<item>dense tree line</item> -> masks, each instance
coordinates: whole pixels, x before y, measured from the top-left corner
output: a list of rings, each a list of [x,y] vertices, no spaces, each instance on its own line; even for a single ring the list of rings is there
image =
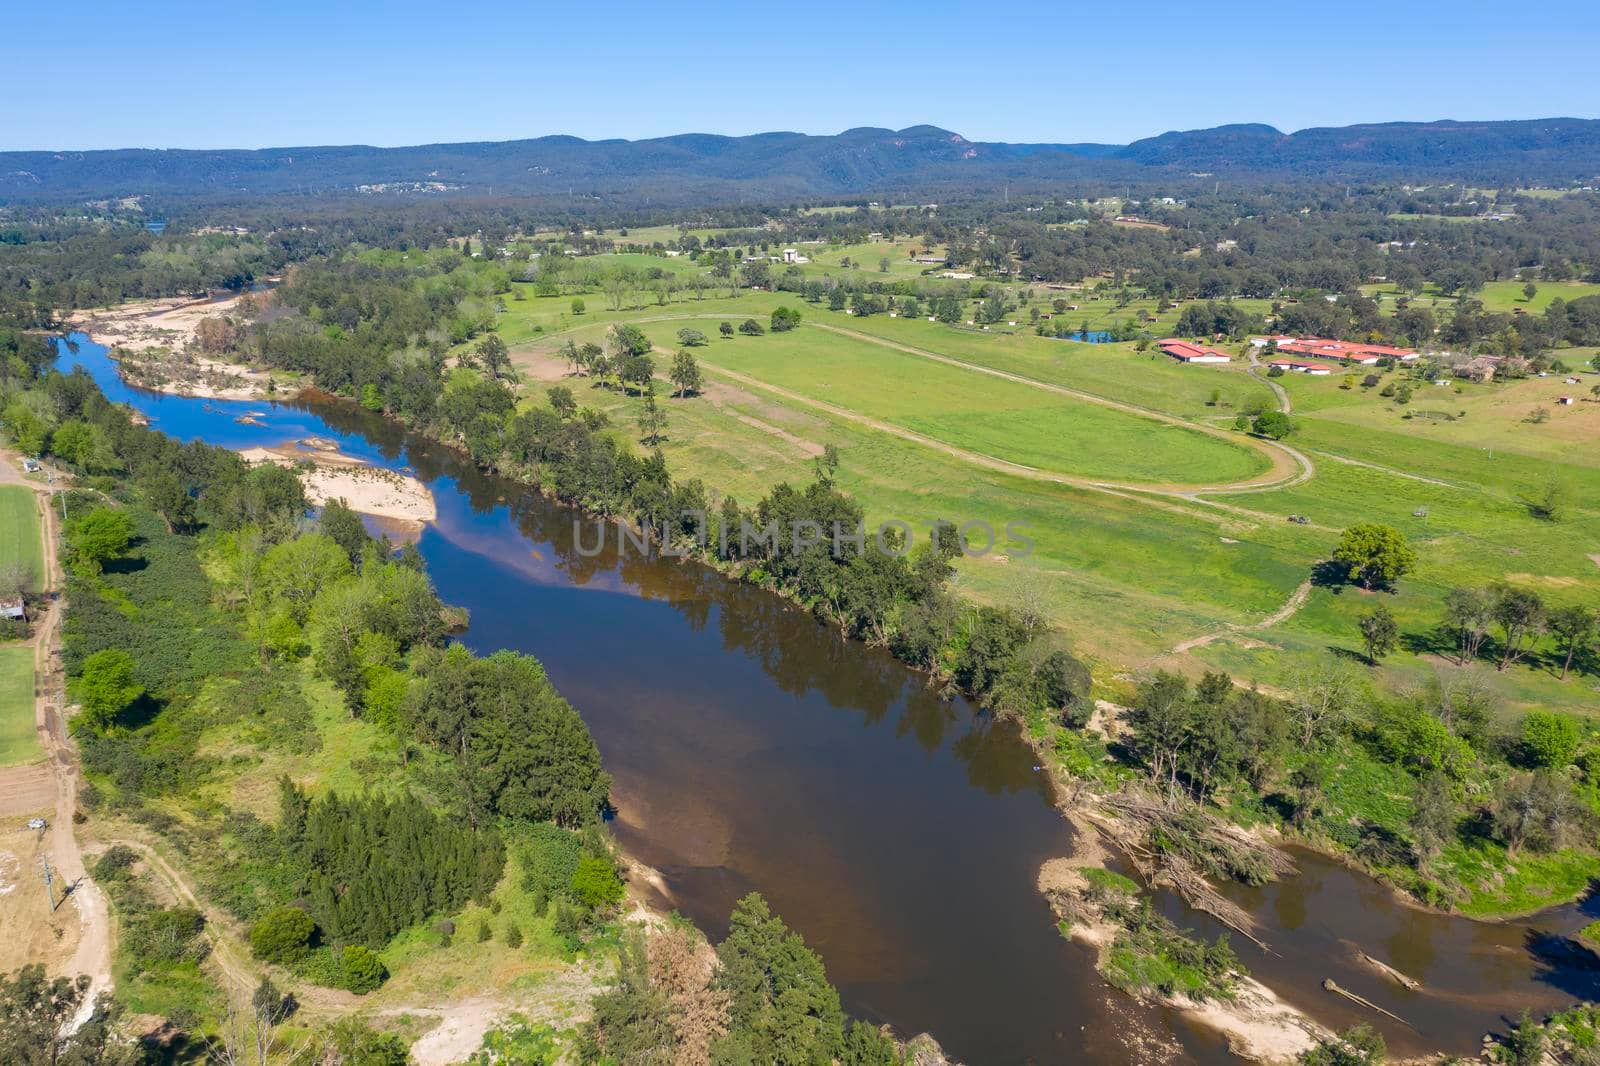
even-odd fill
[[[399,798],[322,796],[314,801],[285,777],[280,783],[277,841],[285,861],[295,870],[298,884],[297,898],[302,899],[323,943],[341,950],[352,943],[380,949],[398,932],[434,914],[451,913],[473,898],[485,900],[501,876],[505,858],[504,843],[493,829],[477,831],[430,810],[412,795]]]

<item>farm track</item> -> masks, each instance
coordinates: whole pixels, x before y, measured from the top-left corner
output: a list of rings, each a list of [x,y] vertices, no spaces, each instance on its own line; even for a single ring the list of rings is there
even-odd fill
[[[0,484],[22,485],[32,491],[40,512],[44,576],[51,598],[38,620],[31,642],[34,652],[35,725],[52,785],[54,812],[49,825],[49,847],[57,876],[69,886],[69,897],[79,912],[82,930],[76,950],[67,964],[67,973],[88,975],[91,989],[69,1027],[74,1032],[91,1018],[97,996],[112,989],[111,953],[112,935],[108,904],[101,890],[88,875],[74,827],[79,781],[76,751],[66,726],[65,678],[60,659],[61,623],[67,604],[61,593],[65,583],[57,551],[57,519],[53,503],[58,489],[53,485],[42,486],[21,476],[8,457],[0,457]],[[36,773],[40,764],[17,769],[22,773]]]

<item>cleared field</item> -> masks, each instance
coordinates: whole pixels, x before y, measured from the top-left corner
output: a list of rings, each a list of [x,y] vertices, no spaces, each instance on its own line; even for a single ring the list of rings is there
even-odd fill
[[[35,710],[33,694],[34,670],[34,649],[28,645],[0,646],[0,766],[11,766],[33,762],[43,757],[35,727]]]
[[[42,543],[37,508],[33,492],[25,487],[13,486],[0,486],[0,567],[19,562],[28,567],[37,581],[43,578]]]
[[[855,337],[804,328],[789,333],[719,342],[701,350],[706,365],[730,369],[793,392],[903,427],[953,445],[1015,463],[1079,477],[1161,483],[1211,484],[1238,481],[1266,471],[1269,462],[1254,450],[1186,428],[1079,401],[1027,385],[936,362]],[[659,345],[671,346],[676,327],[652,324],[645,329]]]
[[[1289,442],[1316,463],[1313,478],[1293,487],[1206,495],[1231,511],[1172,496],[1095,492],[995,468],[987,456],[1073,477],[1150,485],[1238,481],[1261,469],[1261,454],[1230,441],[1048,391],[1057,386],[1202,425],[1223,427],[1274,398],[1243,360],[1225,367],[1186,367],[1130,344],[1086,345],[1034,335],[1026,310],[988,331],[883,315],[860,318],[802,302],[793,294],[723,291],[612,311],[602,294],[587,295],[588,315],[571,317],[568,298],[533,297],[511,303],[501,328],[530,377],[525,402],[536,402],[559,379],[631,437],[640,400],[563,374],[558,348],[568,339],[602,341],[611,322],[636,322],[654,340],[662,376],[684,325],[714,338],[695,353],[706,369],[703,396],[663,401],[670,420],[663,448],[673,471],[750,504],[779,481],[805,482],[824,444],[842,449],[841,484],[865,506],[869,519],[1027,521],[1035,550],[962,560],[957,585],[963,594],[988,603],[1033,603],[1080,649],[1099,659],[1096,672],[1114,694],[1132,673],[1158,663],[1194,673],[1207,666],[1275,688],[1291,688],[1302,671],[1335,653],[1357,654],[1357,619],[1380,601],[1394,611],[1405,639],[1371,678],[1382,688],[1399,692],[1455,669],[1438,626],[1450,587],[1506,580],[1538,589],[1550,604],[1600,603],[1600,467],[1591,444],[1600,437],[1600,403],[1588,402],[1589,378],[1572,387],[1561,376],[1495,385],[1417,385],[1408,405],[1332,378],[1283,377],[1298,428]],[[1280,610],[1334,544],[1334,531],[1367,519],[1395,524],[1420,549],[1420,570],[1381,598],[1347,587],[1314,587],[1301,607],[1270,627],[1253,628]],[[1508,716],[1535,705],[1592,713],[1600,703],[1589,673],[1561,682],[1546,660],[1537,658],[1502,672],[1484,671]],[[1092,330],[1152,315],[1151,334],[1165,335],[1180,309],[1036,287],[1031,305]],[[806,320],[791,334],[716,339],[718,322],[765,318],[779,304],[800,308]],[[1558,523],[1534,517],[1528,498],[1554,478],[1569,488],[1570,505]],[[1209,632],[1222,638],[1179,655],[1174,647]],[[1076,302],[1080,310],[1056,314],[1054,299]],[[1504,296],[1522,301],[1520,283],[1506,283]],[[1288,523],[1291,513],[1310,516],[1312,528]],[[807,273],[837,272],[837,267],[813,263]],[[1593,353],[1562,355],[1576,367]]]
[[[1320,535],[1286,524],[1266,530],[1198,507],[1152,506],[1149,502],[1037,482],[968,464],[941,452],[709,375],[708,389],[700,397],[662,400],[670,421],[663,447],[670,468],[750,504],[782,480],[798,485],[812,478],[814,454],[831,442],[843,453],[839,484],[864,504],[869,523],[899,518],[920,529],[936,518],[985,521],[1002,537],[993,554],[961,560],[958,585],[963,593],[988,603],[1036,602],[1077,646],[1111,663],[1137,661],[1160,653],[1171,629],[1187,635],[1227,623],[1246,624],[1278,608],[1303,577],[1304,561],[1322,549]],[[583,404],[607,412],[618,427],[631,427],[641,401],[579,378],[562,378]],[[1024,521],[1035,548],[1026,556],[1004,543],[1005,525]],[[548,379],[559,365],[556,356],[527,354],[518,359]],[[548,381],[530,387],[527,402],[542,403]]]

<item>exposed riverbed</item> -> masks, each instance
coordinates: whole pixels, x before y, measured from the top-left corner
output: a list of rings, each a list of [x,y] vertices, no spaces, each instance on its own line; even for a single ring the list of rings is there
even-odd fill
[[[734,900],[755,889],[822,955],[850,1010],[909,1034],[929,1030],[955,1056],[970,1064],[1161,1061],[1158,1044],[1199,1062],[1225,1058],[1215,1038],[1192,1030],[1168,1012],[1140,1007],[1102,985],[1088,950],[1061,939],[1034,881],[1043,861],[1072,851],[1072,831],[1052,806],[1053,790],[1022,738],[961,702],[938,701],[921,678],[888,656],[848,641],[787,603],[700,566],[608,550],[586,559],[574,547],[574,513],[351,404],[328,400],[244,404],[161,395],[126,386],[101,346],[80,335],[60,366],[83,365],[110,398],[136,407],[163,433],[241,449],[321,437],[365,463],[415,474],[432,492],[438,511],[417,542],[443,598],[472,612],[465,643],[482,653],[506,646],[534,654],[589,723],[616,783],[617,836],[629,852],[665,875],[667,902],[719,937]],[[1525,922],[1487,925],[1410,909],[1373,881],[1308,853],[1296,853],[1302,874],[1282,884],[1228,891],[1255,914],[1271,953],[1236,942],[1242,962],[1282,997],[1335,1028],[1362,1020],[1379,1026],[1395,1051],[1470,1050],[1525,1006],[1537,1012],[1600,995],[1600,961],[1564,938],[1589,920],[1576,906]],[[1325,976],[1391,1010],[1411,1026],[1373,1016],[1321,990]],[[1422,991],[1409,993],[1359,960],[1353,945],[1424,982]],[[1167,912],[1210,935],[1214,925],[1168,897]]]

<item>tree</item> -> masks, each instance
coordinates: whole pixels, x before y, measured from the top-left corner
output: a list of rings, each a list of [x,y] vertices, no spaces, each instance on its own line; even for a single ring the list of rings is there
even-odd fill
[[[1567,782],[1550,770],[1542,770],[1529,774],[1518,775],[1502,786],[1490,812],[1495,834],[1513,857],[1524,847],[1543,852],[1559,849],[1566,841],[1578,820],[1578,807]]]
[[[734,327],[731,322],[724,321],[719,324],[718,330],[722,338],[727,339],[732,337],[735,331]]]
[[[498,379],[509,366],[509,352],[505,343],[497,333],[489,333],[478,342],[475,349],[478,357],[492,377]]]
[[[797,327],[801,319],[801,312],[783,305],[772,311],[770,318],[770,328],[773,333],[790,331]]]
[[[1280,440],[1292,433],[1295,427],[1288,416],[1278,411],[1266,411],[1256,416],[1252,428],[1257,435],[1276,440]]]
[[[0,975],[0,1061],[10,1066],[132,1066],[145,1060],[138,1047],[117,1042],[114,1033],[120,1010],[108,994],[96,1000],[89,1020],[76,1028],[71,1024],[84,1004],[92,983],[89,975],[49,978],[42,963],[25,965],[13,975]]]
[[[692,353],[686,349],[676,352],[668,378],[675,387],[675,396],[681,397],[700,392],[703,384],[701,373]]]
[[[1572,764],[1577,753],[1581,737],[1581,731],[1576,720],[1569,716],[1555,712],[1535,710],[1524,716],[1521,733],[1521,754],[1527,765],[1535,768],[1562,769]]]
[[[752,318],[746,320],[740,324],[738,328],[741,333],[751,336],[758,336],[762,335],[766,332],[759,322]]]
[[[248,935],[253,954],[267,961],[282,964],[292,963],[304,955],[315,927],[313,919],[304,910],[294,907],[279,907],[266,913],[253,924]]]
[[[729,998],[728,1035],[719,1042],[715,1061],[732,1062],[807,1064],[825,1066],[833,1059],[842,1037],[844,1018],[837,991],[828,983],[822,962],[769,908],[762,896],[752,893],[739,901],[730,917],[728,934],[716,951],[722,964],[715,983]]]
[[[1367,659],[1372,665],[1392,651],[1398,636],[1397,624],[1391,612],[1384,605],[1379,605],[1374,611],[1359,618],[1358,625],[1366,650]]]
[[[1416,554],[1399,531],[1390,526],[1374,523],[1361,523],[1344,531],[1331,557],[1346,568],[1348,579],[1359,583],[1365,588],[1389,586],[1416,567]]]
[[[571,301],[570,305],[571,313],[576,316],[583,315],[586,311],[586,305],[584,299],[575,297]]]
[[[667,425],[667,413],[657,402],[654,387],[645,390],[643,405],[637,418],[637,424],[644,442],[653,447],[659,443],[665,432]]]
[[[318,520],[318,529],[343,549],[352,566],[359,566],[375,542],[367,532],[360,515],[347,505],[343,499],[331,499],[325,504]]]
[[[135,661],[129,653],[121,649],[106,648],[89,655],[84,661],[80,675],[73,687],[87,724],[96,731],[103,733],[112,727],[118,715],[144,693],[144,687],[135,680]]]
[[[678,330],[677,335],[681,346],[688,347],[705,346],[708,342],[706,336],[702,331],[686,327]]]
[[[1457,587],[1446,594],[1445,602],[1447,623],[1458,632],[1459,661],[1463,664],[1476,658],[1493,619],[1494,598],[1484,589]]]
[[[1536,592],[1502,584],[1493,589],[1492,618],[1500,628],[1502,640],[1501,656],[1496,669],[1503,672],[1508,665],[1521,659],[1527,652],[1545,624],[1546,606]]]
[[[1526,301],[1532,301],[1537,294],[1538,290],[1536,284],[1530,281],[1524,285],[1522,291]]]
[[[66,539],[68,550],[76,561],[92,574],[99,573],[105,562],[122,557],[128,551],[134,532],[132,520],[125,512],[107,507],[97,507],[68,522],[66,529]]]
[[[1449,780],[1443,772],[1434,771],[1425,775],[1419,782],[1412,799],[1412,808],[1407,820],[1407,826],[1412,835],[1419,866],[1426,867],[1455,836],[1458,812]]]
[[[547,400],[549,405],[562,420],[570,419],[577,411],[578,405],[570,388],[563,386],[554,386],[548,391]]]
[[[1567,679],[1573,659],[1578,652],[1586,650],[1593,640],[1598,625],[1595,611],[1582,606],[1572,605],[1552,610],[1549,614],[1548,628],[1566,645],[1561,674],[1561,681]]]

